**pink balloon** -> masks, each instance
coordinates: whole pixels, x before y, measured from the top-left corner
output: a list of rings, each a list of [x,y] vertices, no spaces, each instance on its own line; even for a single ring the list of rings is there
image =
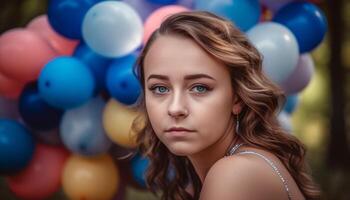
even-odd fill
[[[303,90],[309,83],[314,72],[314,63],[312,57],[308,54],[302,54],[299,58],[297,66],[292,73],[281,85],[282,88],[285,92],[288,95],[297,93]]]
[[[27,29],[31,30],[37,33],[44,38],[59,55],[72,55],[79,41],[77,40],[72,40],[65,37],[59,34],[55,31],[54,30],[49,23],[47,17],[47,15],[42,15],[35,18],[27,25]]]
[[[14,99],[12,100],[18,99],[19,95],[20,95],[22,90],[24,86],[24,84],[11,79],[1,73],[0,74],[0,95],[5,97],[9,99]]]
[[[61,147],[50,146],[43,144],[37,144],[33,158],[29,165],[22,171],[18,174],[7,178],[8,185],[12,192],[17,196],[24,199],[34,199],[36,200],[48,198],[51,195],[59,190],[61,186],[61,177],[64,164],[69,155],[68,151]]]
[[[169,16],[173,14],[178,13],[184,11],[189,11],[189,9],[183,6],[175,5],[168,5],[170,6],[165,6],[161,7],[153,12],[146,20],[144,24],[144,31],[143,40],[143,44],[147,44],[146,43],[151,35],[156,29],[160,27],[161,23]]]
[[[0,40],[0,70],[4,75],[17,81],[25,83],[36,80],[41,70],[45,65],[49,61],[54,58],[57,54],[50,46],[47,42],[42,39],[38,34],[32,31],[18,28],[7,31],[1,35]]]

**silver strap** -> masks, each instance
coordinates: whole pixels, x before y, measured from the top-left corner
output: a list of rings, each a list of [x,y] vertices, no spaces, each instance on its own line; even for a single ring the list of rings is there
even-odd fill
[[[289,188],[287,184],[287,180],[283,178],[283,177],[278,169],[272,161],[263,155],[259,153],[252,151],[244,150],[237,153],[238,154],[253,154],[258,156],[262,158],[270,165],[280,178],[282,181],[288,196],[288,199],[290,200],[292,199],[291,196]]]

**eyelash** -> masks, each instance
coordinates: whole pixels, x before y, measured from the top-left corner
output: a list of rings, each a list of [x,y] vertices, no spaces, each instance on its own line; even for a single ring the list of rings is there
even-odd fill
[[[200,94],[200,95],[211,91],[213,89],[205,85],[199,84],[196,85],[191,88],[201,87],[205,88],[206,91],[204,92],[195,92],[199,94]],[[152,92],[153,93],[157,95],[162,95],[165,93],[157,93],[154,91],[158,88],[162,87],[166,88],[165,86],[159,85],[154,85],[149,88]]]

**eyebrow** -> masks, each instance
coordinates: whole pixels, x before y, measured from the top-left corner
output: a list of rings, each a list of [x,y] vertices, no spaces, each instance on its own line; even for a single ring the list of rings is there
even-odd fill
[[[215,80],[214,78],[206,74],[192,74],[190,75],[186,75],[184,78],[184,80],[190,80],[202,78],[206,78],[210,79]],[[165,80],[169,80],[169,77],[164,75],[154,74],[150,75],[147,79],[147,81],[150,79],[154,78],[159,79]]]

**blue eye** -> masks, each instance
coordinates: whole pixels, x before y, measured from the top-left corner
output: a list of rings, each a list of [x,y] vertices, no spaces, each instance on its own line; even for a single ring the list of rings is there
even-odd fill
[[[208,87],[201,85],[196,85],[198,86],[194,86],[193,88],[197,88],[197,91],[194,91],[200,93],[204,93],[208,91],[210,89]]]
[[[163,86],[155,86],[151,88],[151,90],[153,93],[160,94],[164,94],[167,90],[167,88]],[[158,88],[158,92],[157,90]]]

